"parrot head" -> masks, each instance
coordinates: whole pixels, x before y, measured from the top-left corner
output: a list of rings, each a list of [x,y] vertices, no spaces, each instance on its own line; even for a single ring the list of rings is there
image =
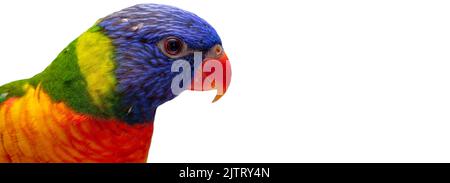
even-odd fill
[[[99,20],[91,30],[100,32],[110,39],[113,46],[114,74],[115,81],[114,94],[118,97],[116,107],[119,118],[129,123],[139,123],[153,121],[157,107],[166,102],[173,99],[184,90],[204,91],[217,89],[218,93],[213,102],[221,98],[227,90],[230,83],[231,73],[230,64],[227,56],[222,46],[222,41],[214,28],[203,19],[194,14],[172,6],[152,4],[140,4],[122,10]],[[88,49],[97,49],[94,41]],[[103,67],[100,65],[92,67]]]

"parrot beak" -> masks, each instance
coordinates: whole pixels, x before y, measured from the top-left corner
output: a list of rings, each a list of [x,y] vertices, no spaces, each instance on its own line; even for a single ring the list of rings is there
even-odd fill
[[[222,86],[218,87],[214,86],[218,91],[217,95],[216,96],[213,101],[213,103],[216,102],[222,98],[225,94],[230,84],[231,80],[231,65],[225,52],[219,59],[219,61],[224,69],[223,73],[222,74],[222,78],[226,79],[222,83],[218,83]]]
[[[206,56],[202,63],[202,67],[197,68],[194,74],[194,78],[191,85],[188,89],[195,91],[207,91],[217,89],[217,94],[213,101],[213,103],[221,99],[225,94],[230,84],[231,80],[231,65],[226,54],[220,45],[216,45]]]

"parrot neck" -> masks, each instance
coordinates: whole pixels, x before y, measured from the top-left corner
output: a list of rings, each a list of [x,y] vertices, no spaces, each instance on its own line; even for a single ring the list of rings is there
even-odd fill
[[[81,36],[80,37],[68,45],[45,70],[27,81],[27,83],[35,87],[41,85],[42,89],[56,102],[63,102],[75,111],[79,113],[86,114],[107,119],[114,118],[116,113],[115,108],[118,98],[104,88],[97,88],[93,85],[98,85],[103,86],[102,80],[95,80],[94,77],[101,77],[108,81],[106,84],[109,90],[109,84],[110,82],[114,83],[114,80],[110,81],[110,77],[105,76],[104,74],[95,75],[89,75],[85,72],[97,72],[94,70],[82,70],[90,67],[85,64],[86,55],[80,55],[80,49],[85,49],[85,45],[90,43],[87,41],[94,39]],[[96,57],[105,58],[103,55],[93,55]],[[103,40],[95,40],[99,42]],[[99,97],[100,95],[104,98]]]
[[[119,95],[115,91],[117,83],[115,76],[115,71],[116,67],[114,59],[114,47],[111,40],[105,35],[98,26],[95,25],[67,46],[47,68],[43,72],[28,80],[27,82],[34,86],[40,85],[54,101],[63,102],[76,112],[105,119],[115,119],[123,121],[122,116],[126,115],[129,109],[120,106],[121,102]]]

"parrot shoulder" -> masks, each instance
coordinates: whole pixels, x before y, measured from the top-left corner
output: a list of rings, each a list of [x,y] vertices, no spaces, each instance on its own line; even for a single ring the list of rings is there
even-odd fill
[[[24,95],[26,91],[25,92],[25,87],[28,83],[28,80],[17,80],[19,81],[15,81],[2,86],[0,86],[0,104],[10,98],[15,97],[20,97]]]

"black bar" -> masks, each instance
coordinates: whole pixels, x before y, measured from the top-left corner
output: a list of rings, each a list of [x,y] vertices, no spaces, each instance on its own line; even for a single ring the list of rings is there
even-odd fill
[[[445,176],[450,173],[450,164],[331,164],[327,163],[319,164],[270,164],[266,163],[254,164],[237,163],[223,164],[212,163],[210,164],[0,164],[0,180],[7,177],[24,178],[40,178],[49,177],[54,178],[85,179],[99,178],[103,180],[108,180],[108,179],[120,181],[145,180],[150,183],[153,180],[164,180],[164,182],[177,182],[181,183],[208,182],[279,182],[283,180],[290,180],[297,182],[304,180],[316,180],[312,182],[327,180],[384,180],[387,176],[390,180],[420,177],[425,175],[432,177]],[[196,173],[190,175],[182,174],[183,171]],[[191,177],[191,175],[196,175],[196,177]]]

